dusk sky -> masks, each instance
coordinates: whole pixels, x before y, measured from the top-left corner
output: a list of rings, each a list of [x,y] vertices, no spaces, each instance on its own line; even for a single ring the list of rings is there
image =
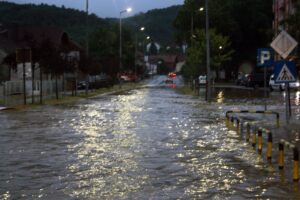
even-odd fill
[[[168,6],[183,4],[184,0],[89,0],[90,7],[89,11],[101,17],[119,17],[120,10],[124,10],[128,7],[132,7],[133,12],[126,16],[128,16],[136,14],[140,12],[144,12],[152,9],[159,8],[170,7]],[[50,4],[50,5],[54,4],[58,6],[65,5],[65,7],[68,7],[83,10],[85,9],[86,0],[10,0],[10,2],[21,3],[21,4],[28,3],[33,3],[38,4],[43,3]]]

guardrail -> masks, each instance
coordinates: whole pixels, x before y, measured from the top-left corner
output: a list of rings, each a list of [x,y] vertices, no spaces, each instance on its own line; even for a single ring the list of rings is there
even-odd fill
[[[226,117],[227,121],[229,118],[229,114],[234,113],[249,113],[264,114],[269,114],[276,115],[276,123],[278,128],[280,125],[280,114],[277,112],[273,111],[269,111],[253,110],[229,110],[231,111],[227,111],[226,113]]]
[[[247,143],[251,144],[253,148],[257,149],[258,154],[261,155],[263,151],[264,144],[266,143],[266,157],[269,163],[273,162],[272,161],[273,147],[273,136],[271,131],[262,127],[258,126],[257,122],[250,122],[241,117],[233,116],[229,116],[230,113],[247,113],[247,111],[227,111],[226,114],[226,123],[227,127],[235,131],[240,135],[246,132],[245,138]],[[278,166],[279,170],[284,170],[285,153],[284,151],[285,147],[292,150],[293,154],[293,181],[299,181],[299,151],[297,147],[293,144],[285,140],[281,139],[278,144]],[[277,123],[279,120],[279,114],[276,112],[272,112],[268,111],[267,113],[276,115]],[[263,135],[267,134],[267,141],[263,141]],[[255,111],[251,111],[248,113],[252,113]],[[259,113],[263,113],[260,110]]]

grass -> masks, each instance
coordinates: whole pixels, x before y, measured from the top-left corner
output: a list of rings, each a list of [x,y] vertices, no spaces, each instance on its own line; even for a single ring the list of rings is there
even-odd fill
[[[121,88],[120,89],[119,85],[114,85],[113,87],[107,88],[102,88],[95,90],[89,91],[87,96],[86,94],[85,96],[85,91],[78,91],[77,96],[64,96],[63,98],[55,99],[56,98],[51,99],[43,100],[43,104],[40,104],[38,100],[36,100],[36,103],[32,104],[22,105],[18,105],[13,107],[14,110],[18,110],[29,109],[45,105],[56,105],[73,102],[83,99],[91,98],[96,96],[103,95],[111,93],[116,93],[124,91],[126,91],[138,88],[139,87],[143,85],[140,83],[123,83]]]

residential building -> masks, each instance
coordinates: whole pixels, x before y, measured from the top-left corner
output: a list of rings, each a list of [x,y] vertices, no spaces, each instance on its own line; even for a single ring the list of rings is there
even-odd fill
[[[11,54],[14,54],[17,48],[24,48],[29,47],[33,45],[36,46],[40,46],[43,42],[48,41],[56,48],[60,50],[62,56],[69,60],[75,59],[79,60],[80,52],[82,49],[80,46],[69,38],[68,34],[61,29],[56,27],[27,27],[13,26],[11,27],[7,27],[6,32],[0,35],[0,50],[1,54],[0,61],[4,61],[5,57]],[[18,79],[16,74],[14,74],[18,69],[17,65],[15,70],[11,72],[10,79]]]
[[[296,0],[273,0],[273,10],[274,16],[273,25],[273,29],[276,36],[280,31],[285,30],[288,28],[283,21],[287,19],[289,15],[293,14],[295,11],[295,6]]]
[[[37,47],[42,45],[46,41],[50,43],[57,49],[59,49],[61,56],[70,61],[74,62],[74,65],[79,62],[80,54],[83,50],[78,44],[70,39],[68,34],[60,28],[54,27],[29,27],[14,25],[3,28],[3,25],[1,29],[6,31],[0,31],[0,78],[4,81],[19,81],[23,80],[23,75],[25,71],[27,86],[30,86],[32,80],[40,80],[40,70],[39,63],[35,63],[29,62],[22,64],[23,63],[16,64],[16,50],[21,48],[29,48],[33,46]],[[65,73],[57,78],[64,82],[65,88],[75,87],[74,86],[75,79],[85,76],[77,69],[75,73]],[[42,73],[43,80],[48,80],[55,79],[50,74]],[[14,63],[12,67],[7,65],[7,60]],[[33,72],[32,64],[35,64],[35,69]]]

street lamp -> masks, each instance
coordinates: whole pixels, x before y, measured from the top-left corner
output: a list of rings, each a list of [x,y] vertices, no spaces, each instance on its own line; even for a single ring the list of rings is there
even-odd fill
[[[199,11],[203,11],[205,10],[205,20],[206,28],[205,26],[206,38],[206,56],[207,80],[207,101],[211,101],[211,82],[210,65],[210,53],[209,30],[209,22],[208,5],[208,0],[205,0],[205,8],[207,9],[204,9],[204,7],[200,7]],[[220,46],[219,47],[220,50],[224,47]]]
[[[132,10],[132,8],[127,8],[127,9],[120,11],[119,23],[120,27],[120,39],[119,54],[119,58],[120,60],[119,65],[119,73],[121,73],[122,67],[122,14],[131,12]],[[121,88],[121,80],[119,76],[119,82],[120,86],[119,84],[120,88]]]
[[[209,30],[209,23],[208,6],[208,0],[205,0],[205,8],[206,24],[206,50],[207,62],[206,60],[207,68],[207,101],[210,102],[211,100],[211,82],[210,65],[210,53]]]
[[[89,54],[89,50],[88,35],[88,29],[89,27],[88,20],[89,10],[88,12],[89,6],[89,0],[86,0],[86,54],[87,58]],[[88,95],[88,91],[89,83],[88,85],[89,81],[89,77],[87,73],[86,75],[86,79],[85,94]],[[86,65],[88,64],[86,63],[85,63]]]
[[[198,12],[199,10],[200,12],[204,11],[204,7],[200,7],[199,9],[195,11],[193,10],[191,14],[191,46],[193,42],[192,40],[194,37],[193,38],[194,34],[194,13]]]
[[[137,47],[138,43],[138,33],[136,33],[135,36],[135,77],[137,74],[137,51],[138,45]],[[145,30],[145,27],[142,27],[138,30],[142,32]]]

